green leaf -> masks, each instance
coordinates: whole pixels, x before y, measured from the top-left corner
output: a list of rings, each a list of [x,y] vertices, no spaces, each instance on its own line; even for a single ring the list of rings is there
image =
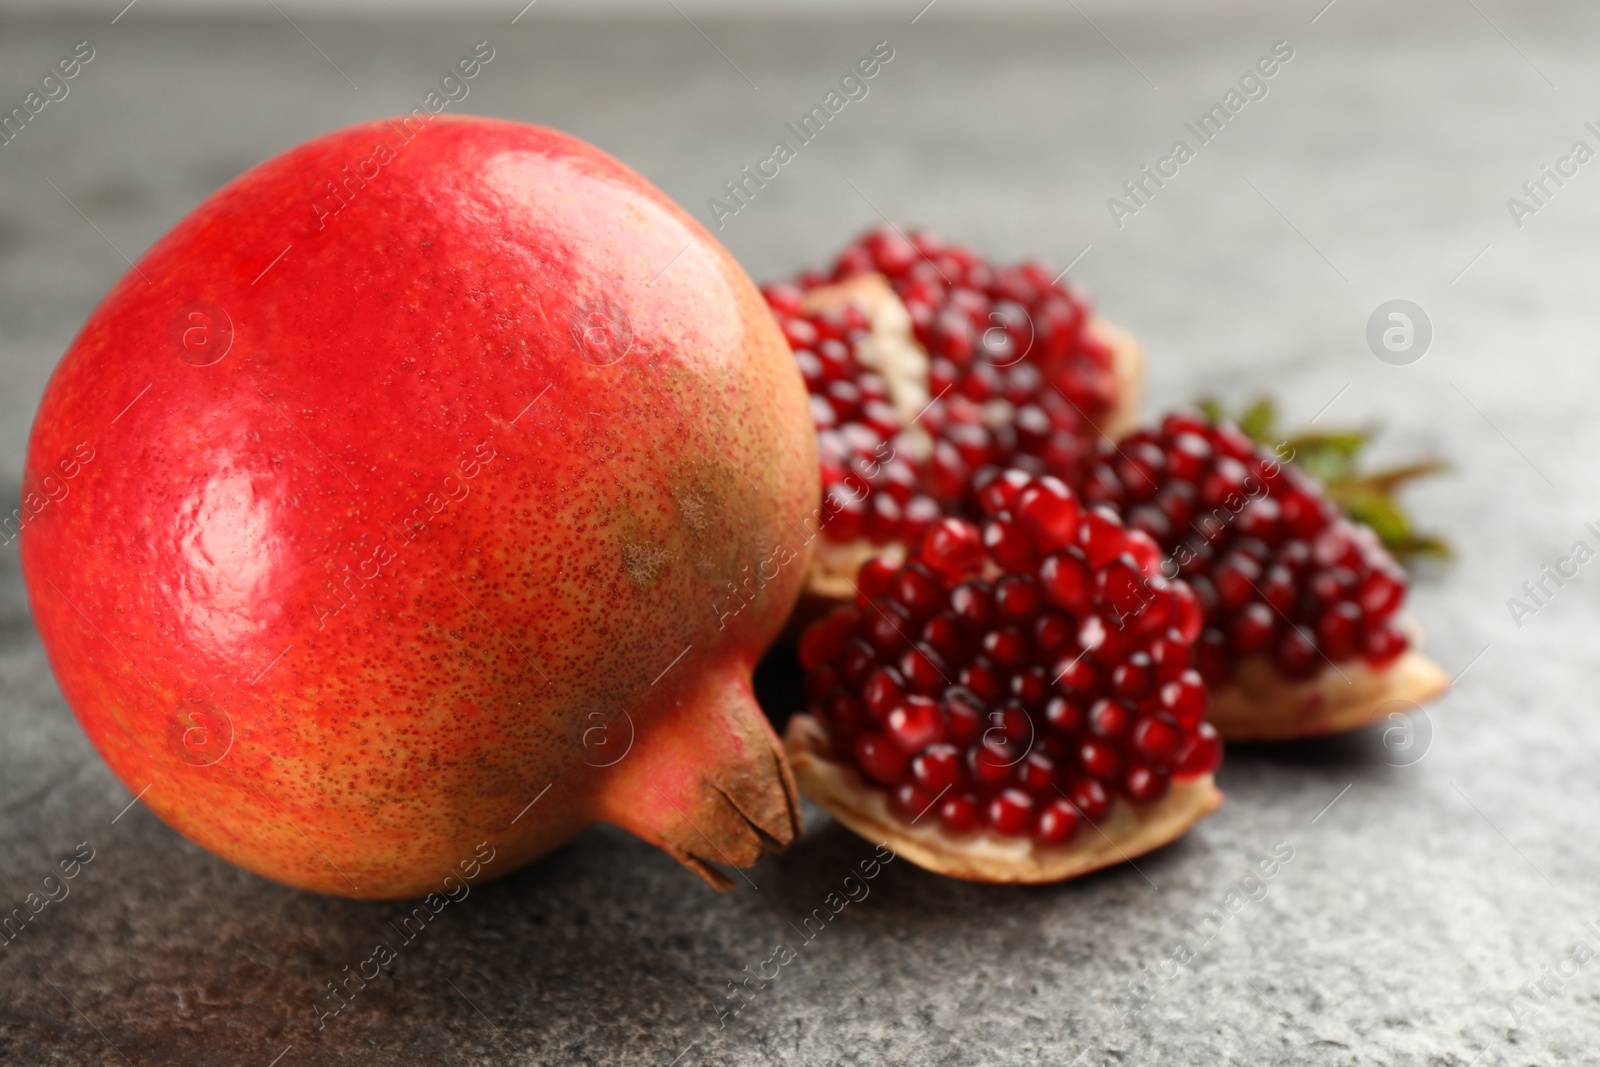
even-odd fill
[[[1239,429],[1256,442],[1290,457],[1289,461],[1322,482],[1328,496],[1354,520],[1370,526],[1393,555],[1404,564],[1422,555],[1448,561],[1453,555],[1450,545],[1439,536],[1414,531],[1410,518],[1395,495],[1399,489],[1417,479],[1447,470],[1449,465],[1434,456],[1374,472],[1363,472],[1359,465],[1359,456],[1376,435],[1376,429],[1306,430],[1280,441],[1276,431],[1277,409],[1270,397],[1257,397],[1236,420]],[[1226,407],[1217,399],[1208,397],[1198,401],[1196,405],[1211,423],[1230,422]]]
[[[1274,425],[1276,421],[1276,409],[1272,400],[1266,397],[1262,397],[1255,400],[1251,406],[1242,414],[1238,422],[1239,429],[1256,442],[1266,444],[1277,443],[1272,440]]]
[[[1410,520],[1398,503],[1389,497],[1370,494],[1365,494],[1341,501],[1341,506],[1350,517],[1371,527],[1385,543],[1402,541],[1412,536]]]
[[[1353,459],[1372,440],[1373,432],[1369,430],[1342,430],[1340,431],[1306,432],[1291,436],[1286,443],[1297,450],[1302,448],[1332,451]]]
[[[1408,563],[1413,559],[1420,556],[1427,556],[1443,561],[1451,561],[1454,557],[1453,548],[1441,538],[1430,535],[1414,535],[1394,543],[1386,543],[1386,547],[1403,563]]]

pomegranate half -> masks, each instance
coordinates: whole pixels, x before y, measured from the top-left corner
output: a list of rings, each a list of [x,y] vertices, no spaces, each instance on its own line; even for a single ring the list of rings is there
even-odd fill
[[[1014,469],[988,482],[980,494],[984,526],[951,516],[935,522],[905,561],[879,556],[860,568],[858,596],[808,627],[799,643],[810,713],[793,717],[785,737],[803,792],[845,825],[938,873],[979,881],[1029,883],[1063,880],[1135,857],[1178,838],[1222,802],[1212,777],[1223,752],[1215,729],[1204,721],[1208,695],[1190,654],[1203,622],[1199,602],[1187,585],[1161,577],[1157,544],[1104,508],[1088,509],[1064,482]]]
[[[625,826],[717,885],[799,832],[794,790],[779,744],[750,693],[752,664],[782,627],[808,572],[807,523],[819,494],[816,446],[801,376],[759,292],[720,245],[645,179],[595,148],[556,131],[501,121],[441,117],[370,123],[326,135],[255,168],[208,199],[150,251],[94,312],[49,382],[31,434],[24,499],[41,503],[22,533],[22,565],[37,625],[66,699],[116,775],[158,815],[195,842],[252,871],[304,889],[372,899],[422,895],[474,854],[494,877],[551,851],[594,820]]]

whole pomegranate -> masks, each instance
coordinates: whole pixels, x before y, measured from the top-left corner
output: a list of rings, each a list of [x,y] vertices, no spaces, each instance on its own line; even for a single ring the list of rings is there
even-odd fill
[[[646,180],[595,148],[556,131],[501,121],[414,117],[333,132],[257,167],[211,197],[150,251],[92,315],[51,379],[33,427],[24,479],[23,569],[37,625],[66,699],[116,775],[158,815],[195,842],[259,874],[319,892],[381,899],[424,894],[460,867],[499,876],[555,848],[597,819],[631,829],[722,888],[732,883],[714,864],[748,865],[798,832],[793,786],[778,743],[750,693],[751,666],[782,625],[804,581],[819,477],[803,380],[760,294],[722,247]]]

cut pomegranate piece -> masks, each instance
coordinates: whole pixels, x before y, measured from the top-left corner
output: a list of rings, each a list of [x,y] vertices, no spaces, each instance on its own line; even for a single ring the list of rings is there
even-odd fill
[[[1217,731],[1203,720],[1206,690],[1190,656],[1200,626],[1185,626],[1190,590],[1140,566],[1147,539],[1127,529],[1109,509],[1085,511],[1075,493],[1053,477],[1006,472],[1007,492],[986,492],[984,527],[950,516],[935,522],[902,565],[876,558],[860,570],[860,593],[808,627],[799,644],[811,711],[792,720],[785,741],[802,791],[846,825],[935,872],[980,881],[1033,883],[1065,879],[1137,856],[1178,837],[1222,802],[1212,776],[1222,754]],[[1014,566],[993,549],[998,527],[1008,527]]]
[[[977,472],[1016,467],[1037,474],[1074,472],[1096,436],[1124,434],[1136,424],[1144,365],[1142,351],[1132,337],[1089,312],[1082,297],[1059,283],[1057,274],[1037,262],[997,268],[925,231],[904,235],[887,226],[866,235],[840,255],[830,276],[812,275],[764,290],[807,383],[820,442],[824,503],[807,533],[821,533],[809,577],[809,593],[823,602],[854,596],[853,578],[862,561],[882,553],[898,559],[941,513],[972,512],[971,486]],[[1027,521],[1072,523],[1045,506]]]
[[[1158,543],[1164,555],[1157,573],[1186,580],[1197,593],[1205,626],[1200,638],[1199,668],[1211,691],[1210,721],[1230,740],[1275,740],[1343,732],[1370,725],[1393,700],[1421,705],[1449,688],[1444,671],[1411,648],[1421,636],[1401,611],[1407,585],[1404,572],[1370,529],[1346,518],[1313,478],[1255,445],[1230,424],[1210,424],[1198,415],[1175,412],[1153,429],[1140,430],[1116,443],[1098,442],[1083,466],[1082,491],[1087,501],[1110,506]]]
[[[1094,639],[1107,620],[1081,606],[1096,595],[1115,613],[1137,606],[1144,575],[1184,577],[1194,589],[1147,616],[1145,625],[1174,627],[1196,642],[1195,663],[1212,693],[1211,721],[1230,739],[1268,741],[1362,728],[1396,699],[1418,704],[1439,696],[1449,685],[1441,670],[1414,650],[1416,628],[1402,613],[1406,575],[1370,530],[1345,518],[1314,479],[1262,450],[1236,428],[1183,412],[1123,438],[1136,415],[1143,360],[1137,345],[1085,311],[1080,300],[1037,265],[998,269],[930,235],[883,228],[867,236],[842,255],[832,273],[765,289],[811,392],[819,436],[824,502],[808,532],[821,532],[794,629],[857,593],[856,572],[876,556],[891,572],[943,514],[973,519],[1004,509],[1008,514],[982,524],[981,544],[942,543],[928,552],[927,567],[944,574],[968,552],[983,551],[1002,569],[1034,574],[1046,604],[1083,616],[1072,632]],[[981,686],[1009,667],[991,656],[958,669]],[[1079,495],[1066,504],[1030,480],[1048,473]],[[1084,567],[1050,555],[1068,537],[1082,537]],[[1089,574],[1125,552],[1130,562],[1087,584]]]

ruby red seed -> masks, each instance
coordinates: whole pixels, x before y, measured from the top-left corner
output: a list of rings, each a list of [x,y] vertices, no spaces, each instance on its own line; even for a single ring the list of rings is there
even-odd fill
[[[1145,479],[1153,479],[1167,527],[1154,537],[1164,557],[1161,574],[1179,573],[1192,586],[1195,613],[1185,606],[1185,627],[1199,623],[1197,666],[1212,685],[1226,685],[1245,658],[1264,657],[1289,678],[1308,678],[1332,665],[1360,658],[1375,670],[1390,666],[1409,645],[1396,620],[1406,592],[1406,577],[1372,532],[1345,519],[1309,476],[1255,445],[1230,425],[1210,425],[1196,416],[1178,413],[1115,444],[1097,444],[1084,462],[1083,482],[1104,504],[1134,512],[1149,495]],[[1047,597],[1053,597],[1053,573],[1040,575]]]
[[[1220,744],[1202,721],[1207,694],[1192,651],[1201,627],[1179,628],[1200,604],[1182,582],[1147,576],[1133,551],[1147,551],[1109,509],[1086,508],[1064,483],[1006,471],[987,480],[981,495],[988,507],[1034,516],[1011,524],[1015,545],[1028,549],[1027,570],[1009,570],[970,522],[952,516],[938,520],[904,563],[862,567],[862,598],[813,623],[800,640],[812,706],[830,732],[836,757],[855,768],[869,786],[884,790],[889,808],[907,820],[937,810],[937,824],[949,833],[988,832],[1053,845],[1074,840],[1084,822],[1099,823],[1119,800],[1142,805],[1163,797],[1173,781],[1211,772],[1221,758]]]
[[[1058,273],[1037,262],[994,268],[970,251],[922,230],[907,235],[887,225],[867,234],[839,256],[829,277],[816,274],[765,288],[766,299],[792,349],[809,393],[823,457],[824,536],[833,541],[916,542],[943,512],[978,515],[975,476],[1017,467],[1019,474],[1054,472],[1070,483],[1087,448],[1085,441],[1115,404],[1118,394],[1108,348],[1090,333],[1084,300],[1058,281]],[[859,360],[857,343],[870,334],[871,322],[855,305],[816,314],[805,309],[807,291],[866,273],[882,274],[907,308],[917,341],[930,356],[930,404],[916,417],[916,430],[934,438],[932,455],[922,460],[895,443],[907,426],[895,411],[882,376]],[[1072,515],[1048,504],[1025,521],[1052,527],[1055,540],[1070,541]],[[898,496],[893,507],[872,500],[885,492],[891,466],[917,491]],[[927,561],[934,570],[947,564],[948,557],[936,552]]]

